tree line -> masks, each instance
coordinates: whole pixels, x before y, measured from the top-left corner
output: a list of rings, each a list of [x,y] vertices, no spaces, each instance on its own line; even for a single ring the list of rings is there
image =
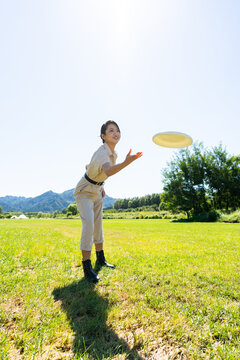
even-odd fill
[[[142,196],[143,197],[136,197],[117,200],[116,200],[114,204],[114,209],[118,210],[121,209],[135,209],[141,207],[153,207],[158,208],[161,200],[160,199],[160,194],[156,193],[154,193],[154,194]]]

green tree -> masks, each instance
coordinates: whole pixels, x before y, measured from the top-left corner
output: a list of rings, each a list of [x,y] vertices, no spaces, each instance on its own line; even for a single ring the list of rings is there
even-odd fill
[[[67,208],[67,213],[71,213],[73,215],[77,215],[78,213],[78,211],[76,203],[74,203],[70,204]]]
[[[3,212],[3,210],[1,206],[0,207],[0,214],[4,213]]]
[[[145,204],[146,206],[150,206],[151,204],[151,195],[146,195],[145,198]]]
[[[202,143],[193,145],[191,150],[187,149],[181,150],[173,159],[163,171],[164,181],[164,193],[160,200],[165,203],[168,209],[176,211],[185,211],[189,217],[189,213],[197,214],[208,211],[211,209],[235,209],[240,206],[240,156],[232,156],[228,155],[226,149],[221,145],[210,150],[205,150]]]
[[[129,200],[128,203],[128,208],[132,208],[133,207],[133,203],[132,200]]]
[[[114,209],[118,210],[119,208],[119,200],[116,200],[114,203]]]
[[[129,199],[123,199],[122,202],[122,207],[123,209],[127,209],[128,207],[128,205]]]
[[[146,205],[146,201],[145,196],[141,196],[143,197],[140,197],[139,204],[141,206],[145,206]]]
[[[207,155],[201,143],[193,146],[192,150],[186,149],[181,150],[176,154],[172,161],[168,164],[168,168],[163,170],[164,182],[164,193],[161,200],[164,202],[169,210],[186,212],[189,218],[190,212],[197,214],[204,211],[208,211],[210,207],[207,200],[206,187],[205,187]]]
[[[53,214],[53,218],[56,218],[59,213],[58,209],[57,211],[56,209]]]
[[[128,207],[128,199],[119,199],[121,200],[116,200],[114,204],[114,208],[117,209],[127,209]]]
[[[139,198],[138,197],[134,197],[133,199],[132,197],[131,203],[132,201],[132,206],[130,207],[134,208],[137,208],[139,205]]]
[[[230,187],[231,205],[232,209],[235,210],[240,207],[240,156],[232,156],[231,158],[232,164],[231,162],[230,173]]]
[[[228,208],[236,209],[240,204],[240,156],[229,156],[225,148],[224,149],[221,143],[218,147],[214,147],[212,151],[208,153],[208,163],[206,168],[207,176],[208,193],[214,208],[217,209],[230,209]]]
[[[160,199],[160,194],[156,193],[153,193],[151,196],[151,202],[154,206],[155,205],[159,206],[161,200]]]

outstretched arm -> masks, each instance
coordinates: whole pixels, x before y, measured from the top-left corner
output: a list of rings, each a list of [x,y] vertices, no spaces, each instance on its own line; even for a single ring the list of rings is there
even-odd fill
[[[142,156],[142,152],[139,152],[134,155],[131,155],[132,150],[130,148],[130,150],[125,159],[123,162],[112,166],[111,165],[109,162],[104,164],[103,165],[102,167],[104,172],[105,172],[108,177],[113,175],[115,174],[127,166],[134,161]]]

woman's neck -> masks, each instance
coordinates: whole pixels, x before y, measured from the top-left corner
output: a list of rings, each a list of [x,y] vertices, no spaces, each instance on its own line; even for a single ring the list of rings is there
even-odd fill
[[[107,146],[109,147],[112,152],[114,152],[114,151],[116,144],[112,143],[107,143],[106,141]]]

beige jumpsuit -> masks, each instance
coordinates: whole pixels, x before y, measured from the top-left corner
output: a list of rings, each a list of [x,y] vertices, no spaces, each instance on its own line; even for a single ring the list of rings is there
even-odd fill
[[[74,191],[74,195],[82,222],[82,230],[80,250],[91,251],[93,243],[100,243],[104,242],[102,226],[102,214],[103,202],[102,195],[103,185],[96,185],[91,183],[83,176],[78,183]],[[93,155],[89,165],[86,168],[86,173],[88,177],[96,182],[104,182],[107,178],[107,176],[102,169],[102,165],[109,162],[111,165],[115,165],[117,156],[116,151],[112,152],[105,142]]]

